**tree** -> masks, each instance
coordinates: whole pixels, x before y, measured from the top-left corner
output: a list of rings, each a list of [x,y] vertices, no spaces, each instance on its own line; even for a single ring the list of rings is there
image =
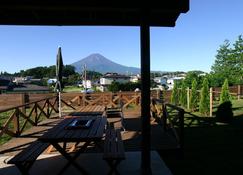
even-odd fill
[[[193,71],[188,71],[187,73],[184,82],[185,80],[185,85],[190,88],[192,87],[192,83],[194,79],[199,83],[197,84],[201,84],[202,80],[202,78],[201,74],[204,74],[204,72],[197,70]]]
[[[180,104],[184,107],[188,106],[187,105],[187,93],[185,81],[182,82],[181,90],[179,96],[180,94]]]
[[[175,81],[174,84],[171,96],[171,103],[177,105],[178,105],[179,99],[179,95],[177,81]]]
[[[215,62],[211,68],[211,72],[213,75],[213,82],[218,86],[222,86],[223,83],[225,79],[228,79],[230,85],[231,84],[236,84],[243,83],[243,40],[241,35],[240,35],[233,45],[233,49],[230,45],[230,44],[229,40],[225,40],[223,45],[221,45],[219,49],[217,51]]]
[[[225,80],[221,90],[220,99],[220,104],[225,103],[223,102],[231,101],[231,97],[229,92],[228,81],[226,78]]]
[[[209,95],[209,91],[208,82],[207,78],[204,78],[202,88],[200,94],[199,112],[205,115],[207,115],[209,111],[209,106],[210,102]]]
[[[195,78],[192,82],[191,94],[190,99],[190,109],[193,111],[195,111],[198,105],[197,102],[198,104],[198,97],[197,86],[197,82]]]

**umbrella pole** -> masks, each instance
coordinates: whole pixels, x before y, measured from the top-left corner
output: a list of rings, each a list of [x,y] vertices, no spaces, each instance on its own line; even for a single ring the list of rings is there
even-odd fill
[[[58,107],[59,107],[58,111],[59,109],[59,117],[60,119],[62,115],[61,112],[61,86],[60,81],[58,81],[58,85],[60,89],[58,89],[58,93],[59,97],[58,96],[59,102],[57,103],[59,103]]]
[[[59,90],[59,118],[61,118],[61,94]]]

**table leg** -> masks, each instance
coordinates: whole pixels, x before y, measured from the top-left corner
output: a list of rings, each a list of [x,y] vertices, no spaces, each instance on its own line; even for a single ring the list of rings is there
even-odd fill
[[[81,149],[77,152],[76,153],[74,156],[69,155],[66,151],[66,150],[61,147],[58,143],[53,143],[55,142],[51,143],[56,149],[58,151],[68,160],[68,163],[64,166],[60,172],[61,175],[71,164],[77,168],[82,174],[88,174],[88,172],[75,162],[75,159],[86,149],[90,142],[86,142]]]

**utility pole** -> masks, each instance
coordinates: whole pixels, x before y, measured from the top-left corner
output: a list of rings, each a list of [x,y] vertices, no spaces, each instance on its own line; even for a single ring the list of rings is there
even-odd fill
[[[84,73],[83,72],[84,76],[84,86],[85,92],[86,94],[87,86],[87,82],[86,69],[86,65],[85,63],[83,67]]]

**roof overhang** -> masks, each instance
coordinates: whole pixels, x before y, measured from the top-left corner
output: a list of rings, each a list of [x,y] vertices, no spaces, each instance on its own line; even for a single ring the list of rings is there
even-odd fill
[[[158,1],[152,0],[147,1],[135,0],[94,0],[85,0],[87,1],[79,0],[0,0],[0,24],[5,25],[93,25],[124,26],[141,26],[142,14],[147,13],[147,20],[150,26],[175,26],[175,23],[180,13],[186,13],[189,9],[189,0],[162,0]]]

